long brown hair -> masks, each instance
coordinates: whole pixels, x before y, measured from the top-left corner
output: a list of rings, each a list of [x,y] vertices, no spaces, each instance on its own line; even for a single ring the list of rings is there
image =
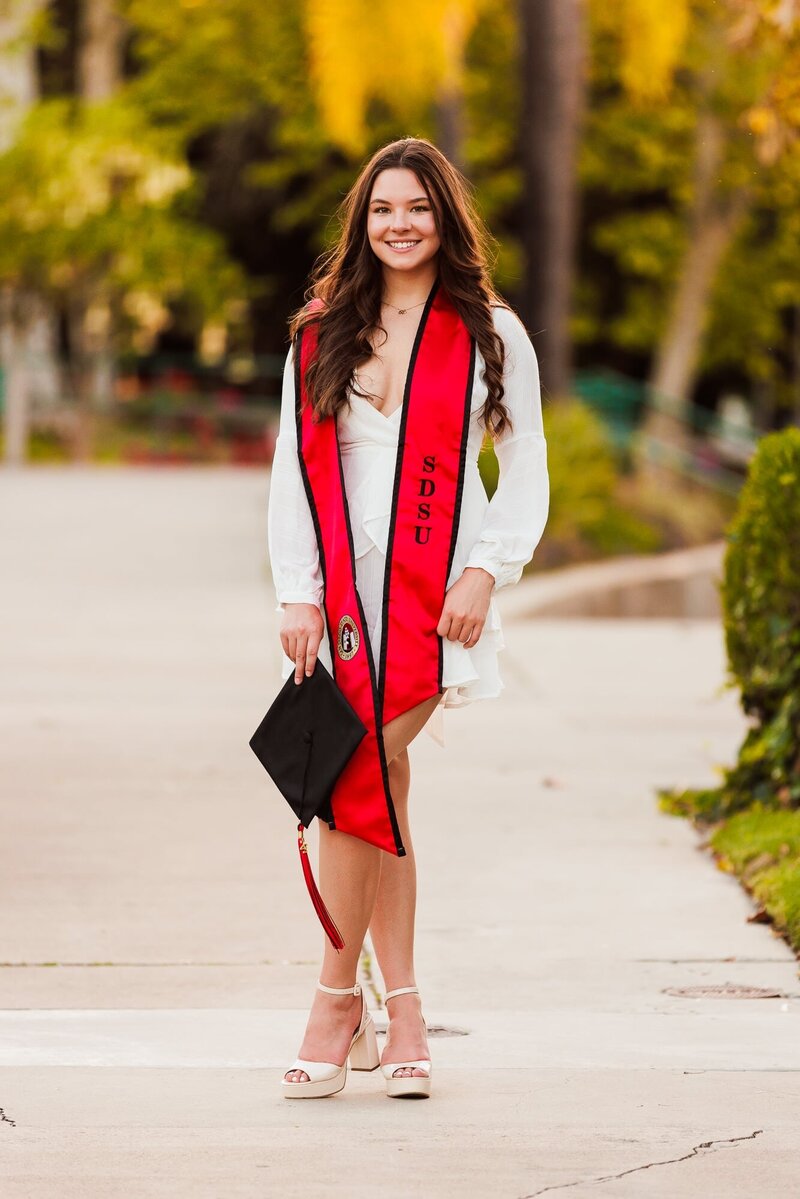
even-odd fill
[[[484,379],[489,393],[483,410],[484,426],[496,439],[511,422],[503,401],[504,344],[494,328],[491,305],[507,306],[491,285],[488,266],[495,242],[474,206],[471,185],[438,148],[424,138],[404,138],[380,148],[366,163],[337,211],[341,232],[336,244],[316,261],[305,298],[323,302],[309,308],[308,304],[293,314],[289,326],[292,339],[309,321],[319,320],[318,352],[307,370],[306,387],[318,418],[334,414],[348,402],[347,389],[353,385],[353,372],[373,355],[370,334],[381,329],[382,266],[369,245],[366,229],[369,202],[375,177],[388,168],[405,168],[415,173],[430,199],[440,243],[437,258],[439,285],[445,290],[477,344],[485,363]]]

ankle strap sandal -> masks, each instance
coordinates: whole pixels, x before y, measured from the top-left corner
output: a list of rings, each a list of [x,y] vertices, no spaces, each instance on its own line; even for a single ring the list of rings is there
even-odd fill
[[[331,1096],[342,1090],[346,1082],[348,1063],[351,1069],[370,1071],[376,1069],[380,1063],[374,1024],[366,1005],[366,997],[360,984],[356,982],[352,987],[332,988],[318,981],[317,988],[327,994],[361,996],[361,1014],[359,1022],[354,1032],[343,1063],[319,1062],[298,1058],[286,1072],[301,1071],[307,1075],[307,1080],[295,1082],[283,1077],[282,1090],[286,1098],[315,1098]]]
[[[381,1071],[386,1080],[388,1097],[405,1098],[429,1098],[431,1093],[431,1062],[428,1058],[421,1060],[382,1064]],[[407,994],[420,994],[416,985],[389,990],[384,997],[384,1003],[397,996]],[[405,1069],[420,1069],[426,1071],[425,1076],[406,1075],[396,1076],[397,1071]]]

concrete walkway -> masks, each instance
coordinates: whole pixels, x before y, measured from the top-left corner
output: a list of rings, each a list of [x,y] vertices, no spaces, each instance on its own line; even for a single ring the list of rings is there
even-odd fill
[[[507,620],[504,697],[447,715],[445,751],[424,735],[415,746],[413,803],[420,881],[418,974],[434,1035],[435,1095],[427,1104],[390,1102],[375,1075],[352,1075],[344,1093],[324,1103],[285,1103],[277,1082],[296,1051],[317,970],[320,937],[297,864],[292,820],[246,744],[277,687],[279,653],[265,548],[266,476],[258,471],[42,469],[0,475],[0,558],[3,604],[0,687],[3,852],[0,999],[0,1189],[3,1199],[233,1199],[254,1196],[524,1199],[561,1190],[575,1197],[777,1196],[794,1193],[800,1070],[797,965],[784,943],[746,919],[751,907],[736,882],[714,870],[689,827],[656,811],[655,786],[712,781],[716,763],[731,760],[743,729],[733,693],[718,693],[724,674],[720,629],[712,622]],[[775,988],[783,997],[769,1000],[691,999],[665,994],[666,988],[728,982]],[[380,978],[371,988],[379,1024]]]

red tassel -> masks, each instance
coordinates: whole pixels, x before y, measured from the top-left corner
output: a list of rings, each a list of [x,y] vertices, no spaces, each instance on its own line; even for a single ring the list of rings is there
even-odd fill
[[[338,951],[342,949],[345,943],[320,894],[314,879],[304,836],[304,827],[301,822],[298,826],[298,846],[303,871],[307,887],[314,907],[322,925],[333,947]]]

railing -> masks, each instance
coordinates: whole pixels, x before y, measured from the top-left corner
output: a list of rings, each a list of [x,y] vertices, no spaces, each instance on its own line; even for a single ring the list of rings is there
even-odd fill
[[[579,373],[575,380],[575,393],[604,420],[615,449],[623,460],[644,460],[694,482],[726,494],[737,494],[760,433],[751,423],[745,401],[732,397],[720,414],[693,404],[677,404],[672,398],[658,395],[646,384],[611,371]]]

